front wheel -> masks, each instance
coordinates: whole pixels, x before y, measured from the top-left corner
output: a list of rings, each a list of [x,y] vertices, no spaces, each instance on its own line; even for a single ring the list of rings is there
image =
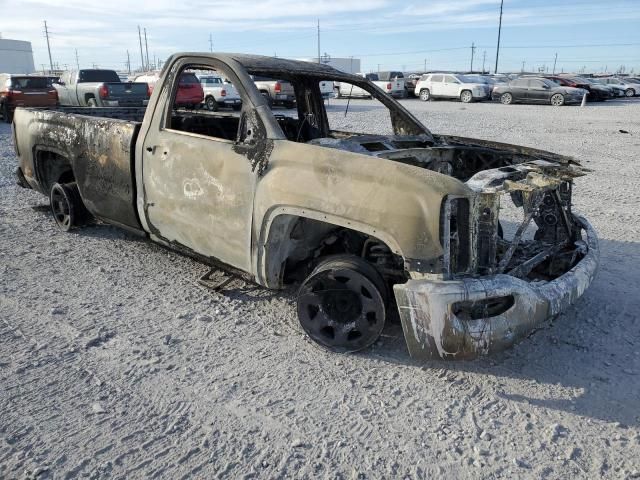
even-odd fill
[[[631,88],[629,88],[625,90],[625,96],[628,97],[633,97],[635,94],[635,90]]]
[[[386,286],[382,277],[373,266],[359,257],[352,255],[334,255],[322,260],[304,281],[299,290],[297,298],[297,311],[300,325],[313,341],[330,350],[338,352],[354,352],[372,345],[379,337],[384,326],[386,312],[385,307],[387,297]]]
[[[61,230],[67,232],[75,227],[81,226],[87,221],[89,214],[81,199],[76,182],[66,184],[54,183],[50,192],[50,204],[54,220]]]
[[[472,102],[473,98],[472,92],[467,90],[464,91],[460,93],[460,100],[464,103],[468,103]]]
[[[428,89],[422,89],[420,92],[420,99],[423,101],[428,101],[431,99],[430,90]]]
[[[513,95],[510,93],[503,93],[500,98],[501,103],[505,105],[509,105],[513,103]]]
[[[551,101],[551,105],[556,106],[560,106],[564,105],[565,101],[565,97],[561,94],[553,94],[550,100]]]

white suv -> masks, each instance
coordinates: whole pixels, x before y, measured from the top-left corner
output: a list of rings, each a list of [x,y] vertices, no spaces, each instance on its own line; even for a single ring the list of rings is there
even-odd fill
[[[414,94],[424,101],[428,101],[432,98],[457,98],[466,104],[475,100],[485,100],[491,98],[491,86],[484,83],[479,83],[470,78],[457,74],[433,73],[423,75],[417,83]]]

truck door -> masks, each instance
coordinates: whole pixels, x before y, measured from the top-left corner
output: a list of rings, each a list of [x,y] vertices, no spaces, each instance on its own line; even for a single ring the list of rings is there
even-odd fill
[[[70,105],[69,100],[69,87],[70,89],[69,80],[70,77],[69,72],[64,72],[60,78],[60,82],[54,84],[55,89],[58,93],[58,100],[60,105]]]
[[[247,157],[239,151],[237,142],[241,112],[210,112],[194,107],[175,104],[178,87],[177,79],[184,73],[207,68],[201,64],[188,64],[184,58],[179,73],[169,73],[164,84],[156,83],[156,89],[161,88],[160,96],[145,134],[143,125],[142,166],[142,182],[144,187],[143,208],[147,228],[154,238],[169,244],[177,244],[204,257],[216,259],[241,270],[251,271],[251,242],[253,199],[257,177]],[[245,108],[252,106],[244,89],[233,72],[219,69],[214,74],[221,74],[232,81],[241,97]],[[203,59],[206,64],[215,60]]]

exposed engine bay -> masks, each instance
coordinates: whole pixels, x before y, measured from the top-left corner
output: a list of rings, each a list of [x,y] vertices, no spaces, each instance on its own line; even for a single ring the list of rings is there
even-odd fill
[[[420,167],[453,177],[465,183],[475,193],[468,197],[447,197],[441,211],[441,239],[444,250],[443,257],[429,273],[443,272],[445,279],[462,275],[485,275],[505,273],[526,280],[552,280],[567,271],[581,259],[586,250],[581,238],[581,228],[574,220],[571,210],[572,180],[588,171],[571,158],[524,147],[454,137],[417,135],[411,136],[350,135],[334,132],[334,138],[311,139],[310,144],[364,154]],[[511,235],[505,235],[505,230],[511,230]]]

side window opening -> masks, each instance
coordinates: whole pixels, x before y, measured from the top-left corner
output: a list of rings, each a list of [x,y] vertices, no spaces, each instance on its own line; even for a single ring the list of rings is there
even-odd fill
[[[167,123],[167,127],[174,130],[207,136],[212,138],[230,141],[236,141],[239,135],[240,119],[244,93],[233,84],[227,72],[223,69],[215,69],[211,67],[198,65],[187,65],[180,71],[177,84],[173,90]]]

